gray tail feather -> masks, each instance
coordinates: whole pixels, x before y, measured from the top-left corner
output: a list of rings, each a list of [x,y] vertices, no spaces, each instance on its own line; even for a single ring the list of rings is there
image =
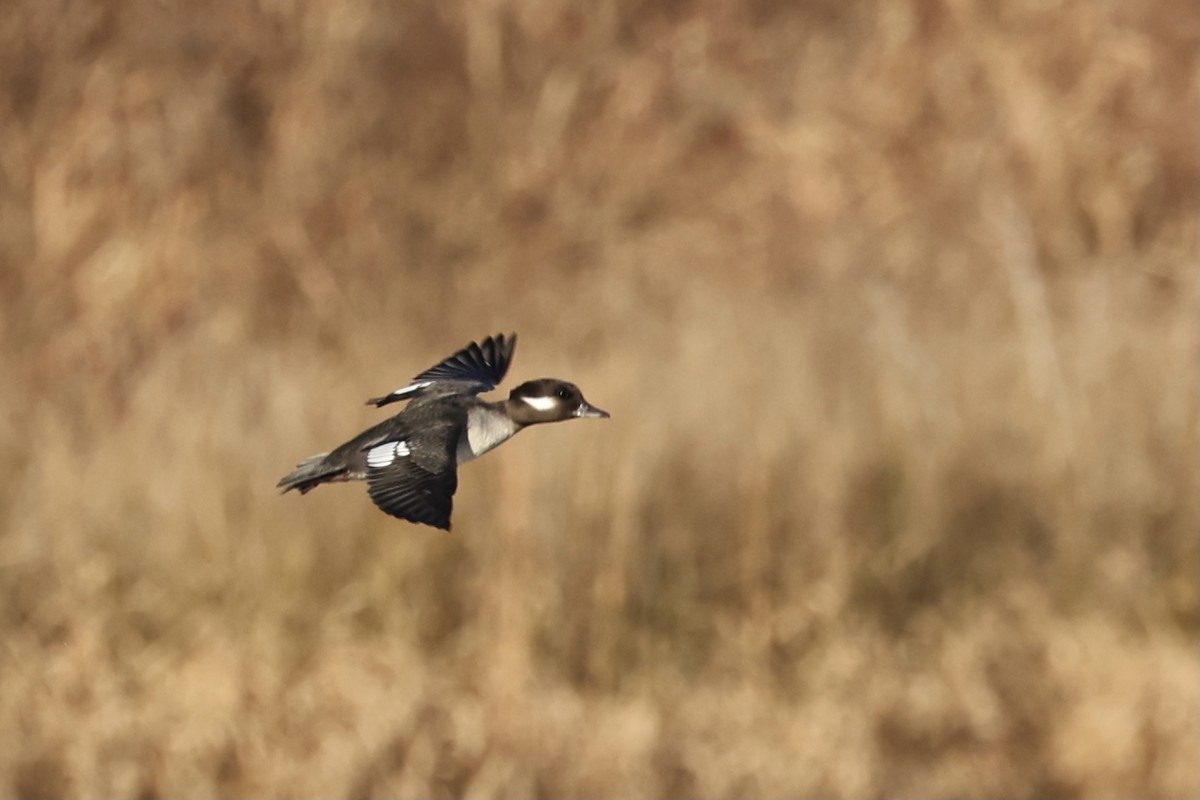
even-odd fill
[[[303,495],[320,484],[335,479],[345,471],[343,467],[330,464],[325,461],[329,453],[322,453],[305,459],[297,465],[295,470],[282,478],[277,484],[277,488],[281,488],[284,493],[293,489],[298,489]]]

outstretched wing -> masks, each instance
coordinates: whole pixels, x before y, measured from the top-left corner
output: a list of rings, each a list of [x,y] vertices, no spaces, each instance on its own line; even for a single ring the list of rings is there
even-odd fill
[[[514,354],[517,337],[514,333],[506,337],[502,334],[490,336],[479,343],[472,343],[436,365],[414,377],[409,384],[386,395],[370,399],[368,403],[379,407],[396,401],[450,394],[476,394],[491,390],[503,380]]]
[[[370,444],[366,449],[366,477],[369,495],[374,503],[387,514],[410,521],[449,530],[454,494],[457,487],[455,451],[462,427],[455,425],[441,425],[406,435],[398,434]]]

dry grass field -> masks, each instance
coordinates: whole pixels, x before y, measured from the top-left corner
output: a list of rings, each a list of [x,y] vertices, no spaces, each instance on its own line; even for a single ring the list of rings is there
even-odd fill
[[[137,797],[1188,798],[1200,795],[1200,379],[1197,190],[1200,180],[1199,9],[1194,2],[715,0],[278,0],[198,2],[6,0],[0,13],[0,797]],[[339,443],[384,416],[364,404],[474,338],[514,329],[522,338],[509,383],[549,375],[572,379],[613,418],[532,430],[462,471],[451,535],[383,516],[357,484],[280,497],[272,487],[301,458]]]

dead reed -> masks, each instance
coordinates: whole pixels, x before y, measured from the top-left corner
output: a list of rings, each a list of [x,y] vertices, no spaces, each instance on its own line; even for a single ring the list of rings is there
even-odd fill
[[[724,2],[226,2],[183,8],[137,0],[77,5],[15,0],[0,10],[0,605],[0,794],[16,796],[943,797],[1197,796],[1200,721],[1197,445],[1197,14],[1193,3]],[[360,486],[279,499],[271,486],[299,458],[341,441],[379,417],[360,404],[472,338],[513,328],[523,335],[513,377],[567,376],[614,418],[526,433],[462,473],[452,536],[399,523],[373,510]]]

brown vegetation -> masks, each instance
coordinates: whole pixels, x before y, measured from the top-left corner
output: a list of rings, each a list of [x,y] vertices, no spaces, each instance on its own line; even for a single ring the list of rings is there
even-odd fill
[[[1197,265],[1197,9],[1194,3],[704,0],[182,3],[9,1],[0,16],[0,796],[975,797],[1197,796],[1200,725]],[[572,378],[613,419],[531,431],[462,472],[452,535],[379,514],[358,485],[279,498],[272,485],[296,462],[381,418],[363,404],[472,338],[514,329],[522,336],[512,378]]]

